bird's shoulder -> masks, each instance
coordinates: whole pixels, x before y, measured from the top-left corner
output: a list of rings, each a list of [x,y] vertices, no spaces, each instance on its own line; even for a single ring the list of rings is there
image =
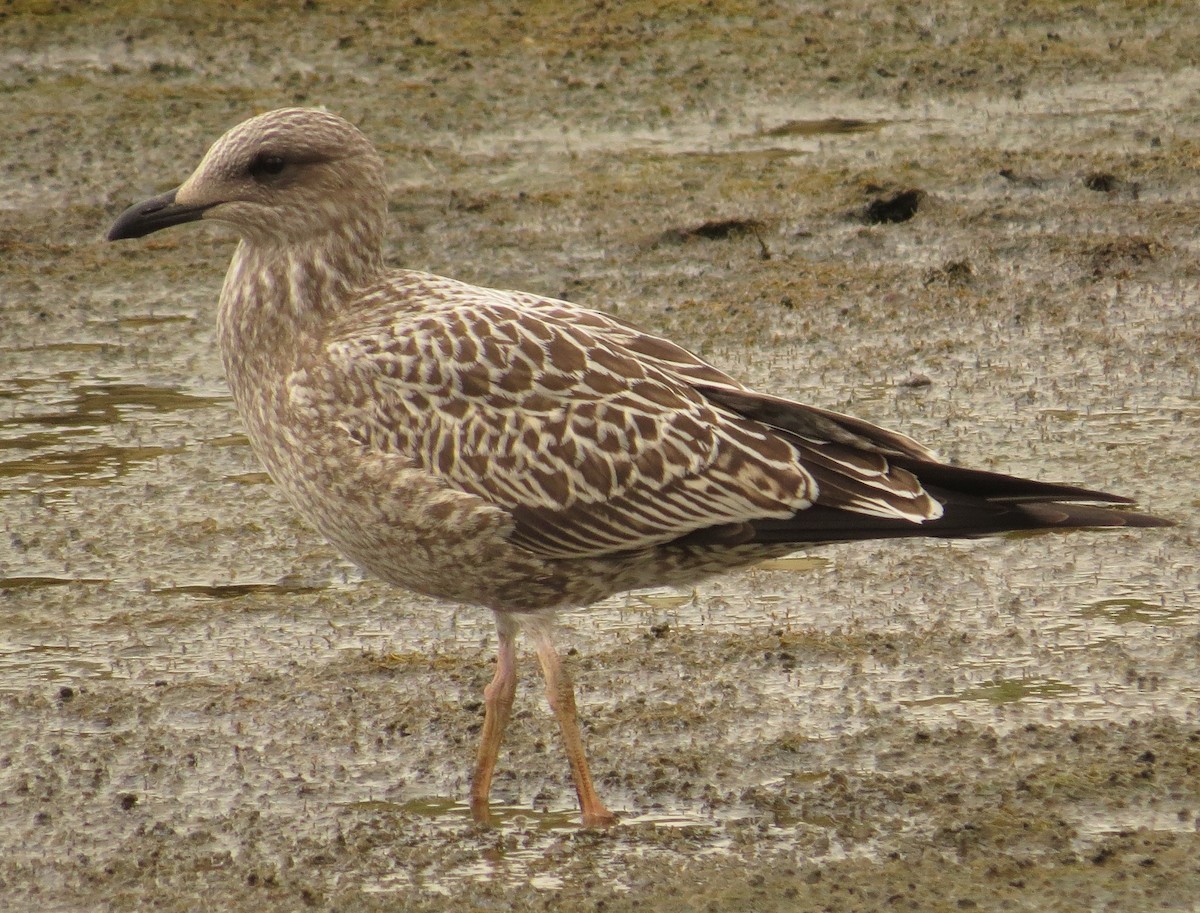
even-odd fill
[[[689,387],[696,383],[733,390],[744,390],[741,384],[683,347],[609,314],[555,298],[524,292],[483,287],[423,272],[406,270],[394,272],[356,295],[351,306],[331,326],[327,337],[330,356],[347,366],[353,359],[370,363],[370,370],[402,371],[417,359],[437,361],[471,375],[483,369],[512,369],[518,376],[525,367],[606,386],[604,376],[631,383],[648,378],[668,386]],[[508,379],[513,386],[525,378],[514,376]]]

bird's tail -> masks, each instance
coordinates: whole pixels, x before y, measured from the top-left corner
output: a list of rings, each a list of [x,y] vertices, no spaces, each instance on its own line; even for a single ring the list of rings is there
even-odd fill
[[[848,541],[860,539],[916,537],[973,537],[1019,530],[1124,527],[1168,527],[1176,524],[1164,518],[1107,505],[1132,505],[1130,498],[1069,485],[1043,482],[987,471],[967,469],[942,463],[903,457],[891,457],[891,462],[911,472],[943,507],[941,517],[917,523],[902,519],[872,516],[817,504],[788,518],[752,521],[753,541],[767,543]]]

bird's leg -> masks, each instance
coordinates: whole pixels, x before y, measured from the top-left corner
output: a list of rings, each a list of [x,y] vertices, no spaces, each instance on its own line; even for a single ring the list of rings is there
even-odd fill
[[[612,824],[617,820],[599,798],[592,782],[583,746],[577,719],[573,682],[563,666],[548,630],[535,632],[536,651],[545,678],[548,701],[558,720],[571,769],[580,805],[582,821],[585,826],[592,827]]]
[[[484,690],[485,718],[476,762],[471,784],[470,799],[472,814],[476,821],[485,824],[492,823],[489,805],[490,787],[504,731],[512,710],[517,682],[516,651],[516,626],[503,617],[497,616],[498,646],[496,670],[493,679]]]

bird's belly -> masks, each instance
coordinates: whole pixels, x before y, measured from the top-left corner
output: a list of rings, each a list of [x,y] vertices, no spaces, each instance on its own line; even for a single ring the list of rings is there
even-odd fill
[[[278,439],[261,440],[250,439],[272,478],[299,513],[311,522],[346,559],[387,582],[435,597],[507,611],[523,611],[554,607],[573,600],[566,595],[568,585],[555,565],[507,542],[511,522],[506,512],[474,496],[448,488],[437,479],[399,456],[370,450],[341,435],[324,438],[323,446],[312,446],[313,438],[284,447]]]

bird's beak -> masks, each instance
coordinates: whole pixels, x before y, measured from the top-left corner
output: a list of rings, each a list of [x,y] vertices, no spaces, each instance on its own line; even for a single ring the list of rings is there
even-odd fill
[[[113,224],[106,237],[110,241],[141,237],[167,227],[200,219],[213,204],[183,205],[176,202],[177,188],[134,205],[123,212]]]

